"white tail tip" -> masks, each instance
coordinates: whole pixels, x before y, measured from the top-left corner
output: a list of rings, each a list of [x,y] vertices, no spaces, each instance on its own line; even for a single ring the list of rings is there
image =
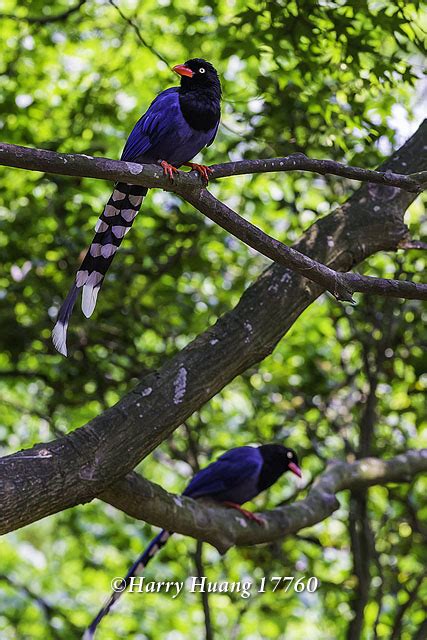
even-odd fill
[[[82,310],[84,314],[87,318],[90,318],[95,308],[100,287],[95,287],[88,285],[84,285],[82,293]]]
[[[68,324],[63,324],[62,322],[58,321],[55,325],[52,331],[52,338],[53,344],[57,351],[64,356],[67,357],[67,349],[66,340],[67,334]]]
[[[94,636],[94,633],[89,629],[87,629],[84,633],[82,637],[82,640],[93,640]]]

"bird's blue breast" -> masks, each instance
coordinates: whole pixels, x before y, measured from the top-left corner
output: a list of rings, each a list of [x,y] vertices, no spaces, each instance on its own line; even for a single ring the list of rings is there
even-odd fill
[[[216,131],[217,126],[208,131],[196,131],[188,124],[182,113],[179,101],[179,88],[171,88],[158,95],[147,111],[137,123],[130,135],[123,152],[122,159],[127,161],[142,162],[156,162],[160,160],[165,160],[175,166],[179,166],[190,160],[201,151],[204,147],[210,143]]]

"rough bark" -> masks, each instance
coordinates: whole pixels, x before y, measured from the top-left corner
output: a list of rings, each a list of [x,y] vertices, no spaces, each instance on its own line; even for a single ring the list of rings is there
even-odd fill
[[[276,345],[308,305],[322,293],[322,288],[293,271],[276,264],[266,270],[244,294],[237,306],[175,356],[167,361],[158,371],[142,378],[137,386],[114,406],[67,436],[0,459],[0,494],[2,498],[0,513],[0,533],[12,530],[56,512],[91,500],[118,482],[189,416],[238,375],[270,354]],[[369,183],[358,190],[345,205],[314,224],[295,246],[296,250],[340,271],[348,270],[377,251],[395,251],[401,243],[408,240],[408,232],[403,220],[404,212],[417,194],[392,187]],[[426,122],[409,141],[381,168],[385,171],[416,173],[427,167],[425,155]],[[182,176],[178,180],[195,182],[194,176]],[[111,179],[117,179],[117,173],[112,170]]]

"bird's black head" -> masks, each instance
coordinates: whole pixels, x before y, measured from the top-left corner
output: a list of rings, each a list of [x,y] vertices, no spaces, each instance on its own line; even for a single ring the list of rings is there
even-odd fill
[[[303,476],[298,463],[298,459],[295,451],[280,444],[267,444],[258,447],[263,459],[263,465],[258,482],[259,490],[261,491],[271,486],[285,471],[290,471],[299,477]]]
[[[203,90],[216,93],[220,98],[221,94],[221,87],[219,78],[216,70],[212,64],[201,58],[195,58],[189,60],[182,65],[177,65],[172,68],[177,74],[181,76],[181,87],[184,91],[199,90]]]

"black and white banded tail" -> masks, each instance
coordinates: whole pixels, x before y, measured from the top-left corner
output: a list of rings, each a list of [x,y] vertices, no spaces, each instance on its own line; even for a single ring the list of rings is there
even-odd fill
[[[113,592],[105,604],[91,623],[83,635],[82,640],[93,640],[97,628],[102,619],[106,616],[125,590],[131,585],[131,578],[140,575],[150,560],[166,543],[172,533],[163,529],[151,542],[147,548],[132,566],[120,585],[120,590]]]
[[[94,310],[100,288],[109,267],[125,235],[129,231],[140,208],[143,199],[147,192],[145,187],[118,182],[95,227],[95,236],[88,250],[76,275],[76,279],[59,311],[57,321],[52,333],[53,344],[58,351],[65,356],[67,355],[66,337],[70,317],[80,290],[82,291],[82,310],[87,319],[91,316]]]

